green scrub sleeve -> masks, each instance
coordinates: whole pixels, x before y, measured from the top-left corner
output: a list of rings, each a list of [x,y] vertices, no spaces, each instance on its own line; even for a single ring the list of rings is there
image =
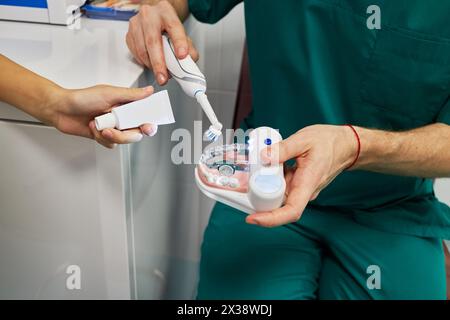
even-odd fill
[[[447,102],[441,110],[438,116],[437,121],[437,122],[444,123],[450,125],[450,96],[449,98],[447,101]]]
[[[215,23],[225,16],[238,4],[244,0],[188,0],[189,9],[190,11],[198,21],[211,24]]]

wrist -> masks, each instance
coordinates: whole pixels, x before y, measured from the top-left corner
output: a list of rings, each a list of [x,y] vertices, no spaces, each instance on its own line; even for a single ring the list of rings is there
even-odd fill
[[[56,85],[54,86],[49,86],[44,96],[44,102],[42,108],[39,109],[40,114],[38,116],[39,119],[46,124],[57,128],[60,115],[65,110],[69,109],[69,96],[70,91]]]
[[[182,22],[186,20],[188,17],[190,13],[189,11],[188,0],[141,0],[140,4],[142,6],[146,5],[153,6],[157,5],[161,2],[165,1],[169,3],[170,3],[175,10],[178,16]]]
[[[372,129],[361,128],[357,128],[361,141],[361,153],[358,162],[354,168],[357,169],[372,170],[379,167],[384,162],[388,159],[394,158],[400,151],[403,141],[396,138],[396,133],[392,132]]]
[[[354,164],[350,170],[355,170],[363,168],[364,164],[365,163],[371,158],[370,154],[370,145],[371,141],[370,134],[370,130],[360,127],[355,126],[353,127],[357,134],[359,139],[360,147],[358,159]]]
[[[359,137],[360,143],[360,151],[359,156],[357,161],[351,169],[353,170],[362,169],[368,169],[379,161],[381,156],[387,153],[391,150],[391,140],[387,132],[359,127],[354,127]]]
[[[360,157],[361,145],[360,139],[355,127],[351,125],[343,125],[341,127],[343,134],[343,138],[346,143],[342,144],[348,146],[342,149],[345,149],[342,164],[342,170],[348,170],[354,168]]]

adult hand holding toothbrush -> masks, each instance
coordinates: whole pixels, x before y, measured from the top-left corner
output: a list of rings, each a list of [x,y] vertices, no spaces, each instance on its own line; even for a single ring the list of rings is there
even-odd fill
[[[182,21],[188,17],[189,13],[187,1],[183,0],[173,0],[169,1],[153,0],[135,0],[134,2],[142,4],[139,13],[130,20],[128,32],[126,38],[127,45],[137,62],[153,70],[155,78],[160,85],[164,84],[168,81],[169,77],[163,51],[162,34],[167,33],[173,44],[177,58],[181,60],[190,55],[194,61],[198,61],[198,53],[191,40],[186,34]]]
[[[198,53],[187,36],[182,22],[189,14],[188,4],[187,0],[143,0],[134,2],[143,4],[138,14],[130,20],[128,33],[126,39],[128,47],[139,63],[153,69],[156,81],[161,85],[165,84],[169,78],[169,74],[173,76],[187,95],[197,100],[212,124],[205,133],[204,138],[210,141],[216,140],[222,133],[223,126],[217,118],[206,94],[207,86],[205,77],[195,63],[198,58]]]
[[[107,129],[100,132],[96,129],[93,119],[97,116],[107,112],[119,105],[148,97],[153,93],[153,87],[141,88],[122,88],[104,85],[100,85],[85,89],[71,90],[65,89],[50,81],[18,65],[0,54],[0,99],[20,109],[46,124],[54,127],[64,133],[94,139],[99,143],[108,148],[112,148],[117,144],[126,144],[140,141],[145,134],[151,136],[156,133],[157,127],[151,124],[145,124],[136,129],[121,131],[114,129]]]

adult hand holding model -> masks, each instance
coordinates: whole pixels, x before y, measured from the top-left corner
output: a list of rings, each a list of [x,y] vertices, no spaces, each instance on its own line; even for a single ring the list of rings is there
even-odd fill
[[[156,133],[157,127],[151,124],[144,124],[140,128],[123,131],[108,129],[101,132],[95,129],[94,117],[109,111],[114,107],[125,103],[145,98],[153,94],[153,87],[141,88],[122,88],[103,85],[91,87],[86,89],[72,90],[65,89],[46,79],[18,65],[0,54],[0,67],[2,71],[0,75],[0,101],[4,101],[20,109],[46,124],[53,126],[64,133],[94,139],[99,143],[108,148],[112,148],[117,144],[123,144],[136,142],[142,139],[144,134],[151,136]]]
[[[137,3],[142,3],[139,13],[130,20],[128,32],[126,38],[126,42],[131,52],[139,64],[144,65],[154,72],[155,78],[160,85],[165,84],[169,78],[164,56],[162,38],[162,33],[167,33],[172,42],[175,49],[175,53],[178,59],[184,59],[190,54],[194,61],[198,60],[198,53],[192,43],[191,39],[187,36],[183,25],[181,21],[187,18],[189,13],[187,1],[172,0],[172,1],[151,0],[133,1]]]
[[[274,227],[298,221],[308,203],[317,198],[321,191],[325,188],[341,173],[347,169],[363,170],[381,173],[405,176],[413,176],[427,178],[450,176],[450,150],[448,146],[448,138],[450,134],[450,127],[442,122],[416,129],[402,132],[393,132],[349,126],[317,125],[306,127],[288,138],[263,150],[261,154],[262,160],[267,163],[283,163],[291,159],[296,159],[296,165],[292,168],[285,170],[286,190],[286,200],[284,206],[270,212],[261,212],[250,215],[246,218],[247,223],[268,227]],[[433,144],[428,143],[433,140]]]
[[[351,165],[357,153],[358,146],[352,131],[348,127],[325,125],[314,125],[303,129],[286,139],[269,147],[261,152],[261,160],[268,164],[276,162],[283,163],[291,159],[296,159],[295,167],[285,168],[286,194],[286,199],[284,204],[281,208],[268,212],[251,214],[246,218],[247,223],[269,227],[273,227],[297,221],[301,216],[309,201],[314,200],[318,195],[334,178]]]

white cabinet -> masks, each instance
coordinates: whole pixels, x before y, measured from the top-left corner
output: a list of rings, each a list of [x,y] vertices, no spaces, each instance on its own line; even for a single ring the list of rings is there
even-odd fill
[[[171,141],[172,130],[179,126],[193,132],[194,120],[202,118],[201,109],[173,83],[168,85],[177,125],[159,127],[157,135],[130,146],[121,146],[114,150],[107,149],[90,140],[61,134],[57,130],[43,125],[21,121],[0,120],[0,298],[99,299],[156,299],[169,298],[186,299],[194,297],[197,280],[200,244],[204,222],[211,206],[211,201],[202,196],[196,187],[193,177],[193,165],[174,165],[171,159],[171,149],[179,141]],[[81,267],[81,290],[70,290],[66,288],[67,268],[72,265]]]
[[[26,124],[9,121],[0,121],[0,258],[0,298],[130,298],[130,292],[125,201],[125,189],[122,174],[122,150],[109,151],[88,140],[63,135],[52,128],[35,124]],[[81,290],[68,290],[66,286],[67,268],[72,265],[79,266],[81,271]]]
[[[171,160],[171,149],[177,142],[170,139],[175,125],[160,127],[157,135],[130,146],[121,146],[114,150],[107,149],[87,139],[63,135],[56,130],[43,125],[0,119],[0,298],[77,299],[161,299],[165,298],[186,299],[194,297],[198,274],[199,251],[204,222],[211,206],[211,201],[202,196],[196,187],[193,177],[193,165],[174,165]],[[192,99],[187,97],[172,83],[169,88],[178,127],[185,128],[193,132],[194,120],[202,117],[201,111]],[[66,287],[67,269],[71,264],[81,268],[81,290],[70,290]]]

